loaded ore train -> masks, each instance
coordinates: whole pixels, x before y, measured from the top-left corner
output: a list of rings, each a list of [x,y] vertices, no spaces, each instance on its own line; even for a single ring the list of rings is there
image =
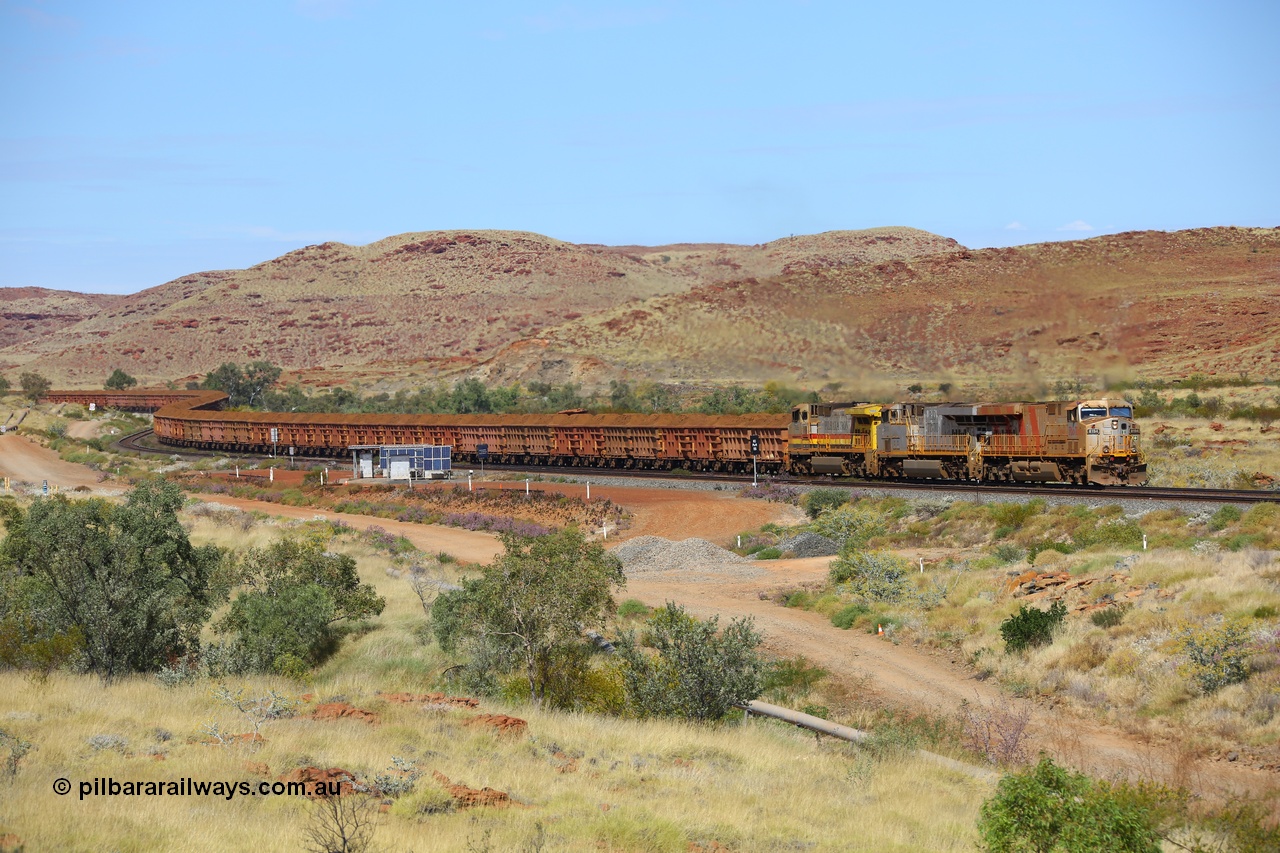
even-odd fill
[[[227,395],[216,391],[54,391],[46,399],[154,413],[154,433],[163,444],[232,452],[266,452],[289,447],[302,456],[343,456],[352,445],[449,444],[456,462],[628,469],[751,472],[754,465],[763,474],[828,475],[888,479],[1138,485],[1146,482],[1146,465],[1131,404],[1120,399],[1009,403],[814,403],[795,406],[789,415],[593,414],[578,410],[549,415],[399,415],[280,413],[220,410]]]

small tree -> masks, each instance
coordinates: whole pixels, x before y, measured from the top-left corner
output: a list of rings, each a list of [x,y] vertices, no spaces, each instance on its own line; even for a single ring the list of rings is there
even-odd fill
[[[19,382],[24,395],[28,397],[34,402],[47,395],[51,389],[52,383],[45,376],[32,372],[20,373]]]
[[[10,381],[4,376],[0,375],[0,397],[7,395],[10,391],[11,387]]]
[[[104,387],[110,390],[118,390],[122,391],[135,386],[138,384],[137,379],[127,373],[120,368],[116,368],[105,382]]]
[[[641,650],[633,634],[624,635],[617,648],[624,663],[624,682],[629,706],[640,716],[670,716],[703,721],[720,719],[735,705],[755,699],[762,690],[765,666],[757,650],[762,640],[749,618],[734,619],[721,632],[718,617],[702,622],[688,615],[683,607],[670,603],[655,612],[646,625],[645,641],[657,651],[655,656]]]
[[[342,620],[355,621],[381,613],[386,603],[370,585],[360,583],[355,561],[346,555],[325,552],[319,542],[283,538],[262,549],[250,549],[230,576],[230,583],[242,586],[229,611],[214,627],[221,634],[233,634],[230,668],[295,675],[324,660],[338,645],[333,625]]]
[[[585,628],[601,627],[616,608],[611,591],[626,584],[620,561],[597,543],[588,543],[577,529],[569,528],[548,536],[529,538],[507,533],[500,536],[505,552],[483,569],[481,577],[465,581],[461,589],[439,595],[432,607],[432,625],[441,646],[447,651],[464,648],[505,669],[522,669],[534,702],[541,705],[560,676],[558,669],[581,662]]]
[[[176,484],[150,481],[135,488],[121,506],[99,499],[72,501],[65,498],[38,499],[25,511],[0,501],[0,514],[9,532],[0,547],[0,575],[8,575],[2,587],[11,597],[0,603],[0,609],[29,615],[42,625],[42,636],[78,638],[88,669],[108,680],[132,672],[155,671],[173,658],[182,657],[198,647],[198,633],[212,606],[210,580],[222,557],[216,546],[194,547],[176,516],[184,497]]]
[[[281,368],[265,361],[256,361],[242,367],[233,363],[224,363],[207,375],[199,387],[209,390],[220,390],[228,394],[228,405],[233,407],[242,406],[253,406],[259,403],[263,394],[276,384],[282,372]]]

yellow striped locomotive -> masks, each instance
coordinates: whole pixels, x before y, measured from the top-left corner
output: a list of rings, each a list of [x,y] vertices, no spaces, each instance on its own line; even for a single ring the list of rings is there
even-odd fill
[[[1132,404],[1119,398],[1080,401],[960,404],[892,403],[807,404],[794,407],[788,431],[789,469],[795,473],[840,475],[879,479],[914,478],[1003,482],[1057,482],[1105,485],[1140,485],[1146,483],[1146,466]]]

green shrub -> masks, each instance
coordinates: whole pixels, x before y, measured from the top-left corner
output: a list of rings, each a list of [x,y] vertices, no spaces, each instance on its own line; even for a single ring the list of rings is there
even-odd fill
[[[867,552],[851,548],[846,546],[833,562],[829,571],[829,577],[832,583],[846,585],[849,591],[870,601],[896,602],[906,594],[910,564],[905,560],[889,552]]]
[[[1052,550],[1064,554],[1070,554],[1075,550],[1069,543],[1042,541],[1034,544],[1028,549],[1027,558],[1028,562],[1034,563],[1036,557],[1045,550]]]
[[[721,719],[734,705],[755,699],[762,689],[765,664],[758,651],[762,638],[749,618],[733,619],[721,630],[717,616],[705,621],[689,616],[682,607],[670,603],[656,611],[646,625],[645,640],[657,653],[650,654],[641,649],[633,634],[627,631],[617,644],[629,710],[640,716],[667,716],[706,721]]]
[[[988,512],[993,521],[1001,528],[1020,529],[1031,517],[1044,511],[1046,503],[1043,499],[1036,498],[1025,503],[1005,502],[997,502],[988,505]]]
[[[843,608],[831,617],[831,621],[833,625],[844,630],[848,630],[858,621],[859,617],[863,616],[870,612],[870,608],[864,604],[859,603],[855,604],[851,604]]]
[[[1090,616],[1090,620],[1093,625],[1103,628],[1110,628],[1119,625],[1123,620],[1128,610],[1128,607],[1109,607],[1093,612]]]
[[[1252,614],[1255,619],[1266,619],[1275,617],[1280,614],[1280,610],[1273,606],[1269,605],[1263,605],[1256,608]]]
[[[1204,693],[1212,693],[1227,685],[1245,681],[1248,677],[1247,657],[1249,652],[1249,633],[1243,621],[1233,620],[1214,627],[1186,628],[1178,640],[1178,649],[1187,656],[1187,662],[1179,668],[1180,672],[1191,679]]]
[[[1218,531],[1223,530],[1232,523],[1240,521],[1242,517],[1242,512],[1238,507],[1231,505],[1226,505],[1221,507],[1213,513],[1209,521],[1209,526],[1211,530]]]
[[[884,527],[879,517],[869,509],[848,504],[824,510],[810,526],[813,531],[832,540],[840,546],[864,547],[871,538],[884,533]]]
[[[781,701],[786,702],[809,693],[829,674],[826,670],[812,664],[802,657],[776,660],[770,664],[764,676],[763,693]]]
[[[1136,548],[1141,548],[1143,531],[1136,521],[1127,519],[1119,519],[1088,528],[1081,528],[1071,537],[1078,548],[1085,548],[1096,545]]]
[[[1007,652],[1012,653],[1020,652],[1028,648],[1047,644],[1051,642],[1054,631],[1063,623],[1067,611],[1065,605],[1056,601],[1047,611],[1022,605],[1019,611],[1002,622],[1000,628],[1001,635],[1005,643]]]
[[[805,609],[811,603],[811,596],[809,592],[804,590],[795,590],[787,595],[785,602],[785,607],[792,608]]]
[[[810,519],[816,520],[823,511],[836,508],[849,502],[850,494],[849,490],[829,488],[818,488],[810,491],[801,498],[801,504]]]
[[[754,555],[755,559],[762,560],[777,559],[781,557],[782,552],[778,548],[770,546],[755,552]]]
[[[1019,547],[1011,543],[1000,543],[993,551],[992,555],[999,561],[1004,564],[1012,563],[1021,559],[1025,552]]]
[[[639,618],[647,617],[651,610],[647,605],[637,599],[631,598],[623,602],[618,606],[617,615],[620,618],[640,617]]]
[[[1036,767],[1001,778],[995,796],[983,804],[977,828],[987,850],[997,853],[1080,853],[1100,851],[1119,853],[1158,853],[1161,849],[1160,825],[1172,796],[1159,789],[1098,782],[1058,766],[1049,758],[1042,756]]]

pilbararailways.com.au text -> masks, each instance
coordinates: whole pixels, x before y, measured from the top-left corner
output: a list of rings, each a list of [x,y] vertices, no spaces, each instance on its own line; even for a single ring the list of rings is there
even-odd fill
[[[187,777],[171,781],[118,781],[111,777],[97,777],[91,780],[78,781],[79,800],[83,800],[87,797],[182,797],[201,796],[220,797],[229,801],[236,797],[269,796],[335,797],[343,794],[343,781],[337,780],[307,782],[295,781],[256,782],[242,781],[200,781]],[[60,795],[70,794],[71,784],[65,777],[54,781],[54,791]]]

